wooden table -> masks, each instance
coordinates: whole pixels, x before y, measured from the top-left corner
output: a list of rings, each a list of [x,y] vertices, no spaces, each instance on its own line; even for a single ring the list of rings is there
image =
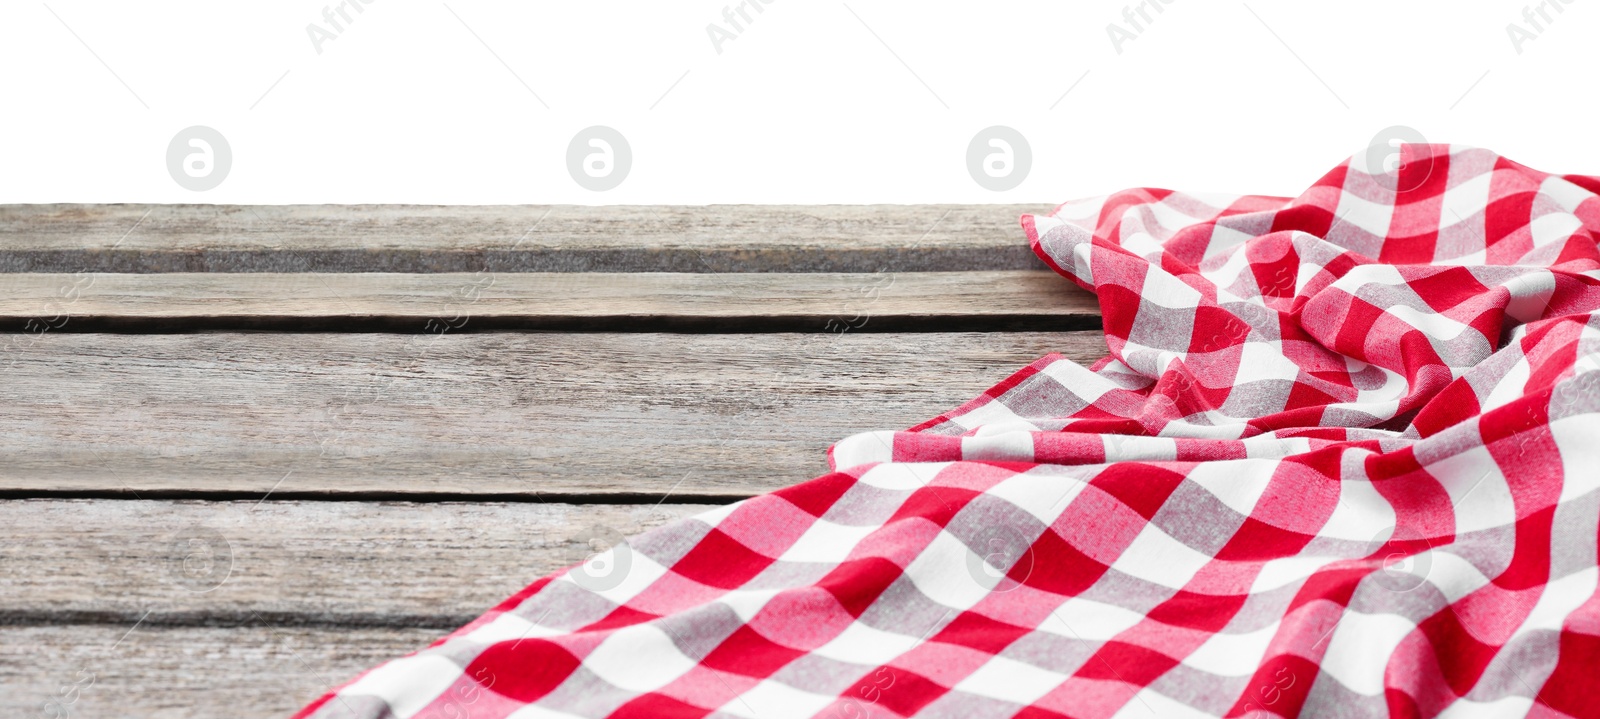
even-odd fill
[[[1029,252],[1016,217],[1050,208],[1004,206],[418,207],[53,205],[0,207],[0,563],[0,717],[279,717],[367,667],[425,646],[543,574],[582,560],[594,547],[705,509],[806,480],[825,471],[827,445],[856,431],[905,428],[957,405],[1051,350],[1087,362],[1105,354],[1095,299],[1048,271]]]

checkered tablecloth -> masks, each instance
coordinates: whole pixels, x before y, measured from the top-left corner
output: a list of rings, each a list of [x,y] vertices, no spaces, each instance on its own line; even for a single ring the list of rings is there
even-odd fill
[[[1480,148],[1408,144],[1397,171],[1352,157],[1297,197],[1215,196],[1139,188],[1021,219],[1040,258],[1099,297],[1111,356],[1089,368],[1047,355],[960,408],[906,431],[855,435],[831,449],[831,474],[658,529],[530,586],[435,646],[376,668],[305,709],[301,717],[497,717],[931,717],[1600,716],[1600,597],[1596,596],[1600,514],[1600,252],[1600,178],[1542,174]]]

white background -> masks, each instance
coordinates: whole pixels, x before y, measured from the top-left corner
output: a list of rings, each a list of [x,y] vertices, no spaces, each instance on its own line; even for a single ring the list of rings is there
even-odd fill
[[[1483,145],[1540,170],[1600,173],[1593,82],[1598,3],[1575,0],[1516,52],[1506,26],[1524,27],[1523,2],[1175,0],[1118,53],[1107,34],[1131,1],[906,3],[887,0],[775,0],[718,53],[706,27],[723,21],[724,0],[559,3],[375,0],[318,53],[307,34],[328,2],[120,2],[3,0],[0,17],[0,202],[415,203],[837,203],[1053,202],[1138,186],[1294,195],[1388,125],[1411,125],[1432,141]],[[619,129],[633,147],[633,170],[617,189],[585,191],[568,174],[564,153],[575,132],[596,123]],[[205,193],[182,189],[168,174],[164,154],[176,131],[192,125],[212,126],[229,139],[234,164],[222,185]],[[977,131],[993,124],[1019,129],[1032,144],[1033,170],[1016,189],[984,190],[968,174],[965,149]]]

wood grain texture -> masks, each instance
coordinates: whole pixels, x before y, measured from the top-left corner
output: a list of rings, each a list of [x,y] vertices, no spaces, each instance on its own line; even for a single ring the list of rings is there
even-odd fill
[[[229,274],[0,274],[0,331],[195,331],[199,330],[362,331],[431,333],[489,330],[677,331],[972,331],[1093,329],[1100,326],[1098,302],[1088,293],[1050,271],[996,271],[856,274],[814,273],[720,274],[641,273]]]
[[[541,576],[575,564],[622,539],[714,507],[705,505],[576,505],[556,503],[258,502],[191,502],[109,500],[0,500],[0,522],[7,540],[0,550],[0,625],[42,625],[60,623],[161,626],[236,626],[254,622],[282,626],[430,628],[446,632],[463,625]]]
[[[651,502],[728,500],[781,488],[826,472],[825,449],[853,432],[908,427],[965,402],[1034,359],[1054,351],[1087,363],[1107,353],[1101,333],[992,333],[695,335],[632,333],[492,333],[427,335],[251,333],[112,335],[47,332],[0,348],[0,491],[7,496],[90,496],[252,498],[453,498]]]
[[[340,628],[280,628],[254,622],[236,627],[179,628],[138,625],[0,626],[0,716],[28,719],[122,719],[133,716],[143,719],[282,719],[329,690],[377,664],[420,649],[444,633],[434,629]]]
[[[1048,212],[1052,207],[1028,205],[720,206],[456,206],[0,205],[0,272],[799,272],[957,271],[1043,268],[1031,252],[1017,220],[1021,214]]]
[[[825,447],[852,432],[905,427],[956,406],[1048,351],[1089,363],[1106,353],[1098,331],[1099,311],[1094,298],[1047,271],[1028,249],[1016,216],[1050,208],[1014,206],[426,207],[47,205],[0,207],[0,356],[0,546],[0,717],[281,717],[367,668],[423,647],[533,580],[620,538],[725,502],[801,482],[825,471]]]

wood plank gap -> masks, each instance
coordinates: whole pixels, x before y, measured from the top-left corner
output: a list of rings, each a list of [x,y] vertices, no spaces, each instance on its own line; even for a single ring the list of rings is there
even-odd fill
[[[557,503],[573,505],[655,505],[667,500],[676,503],[715,505],[731,504],[761,494],[746,492],[715,493],[693,492],[674,492],[670,494],[633,492],[569,492],[565,491],[491,492],[444,492],[389,490],[357,490],[275,491],[264,493],[259,491],[167,488],[127,489],[57,489],[46,487],[0,488],[0,500],[55,499],[146,500],[222,502],[248,501],[293,502],[309,501],[330,502],[402,502],[425,503],[479,502],[516,503]]]
[[[111,610],[14,609],[0,608],[0,627],[100,626],[182,628],[231,628],[252,627],[341,630],[364,629],[430,629],[444,634],[470,623],[482,613],[462,614],[417,613],[411,614],[368,613],[309,613],[301,611],[220,611],[213,609],[185,611],[165,611],[154,608]],[[530,575],[529,582],[539,577]]]

